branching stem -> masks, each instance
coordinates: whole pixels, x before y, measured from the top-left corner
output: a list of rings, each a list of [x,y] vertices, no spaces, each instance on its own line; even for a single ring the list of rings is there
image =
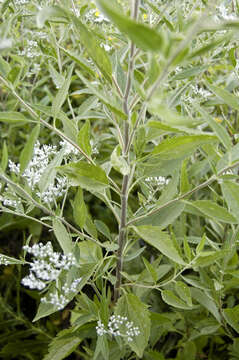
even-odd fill
[[[114,292],[114,301],[116,302],[120,295],[120,289],[122,281],[122,277],[121,273],[123,265],[123,248],[126,240],[127,232],[126,228],[127,216],[128,197],[129,179],[129,175],[127,174],[123,176],[121,192],[121,209],[119,229],[118,245],[119,245],[117,252],[116,278],[116,282]],[[131,41],[130,46],[129,63],[128,68],[126,85],[123,100],[123,107],[124,111],[127,115],[128,119],[124,124],[124,132],[123,155],[126,161],[129,163],[129,155],[127,152],[129,139],[130,115],[131,117],[129,106],[129,99],[132,83],[134,73],[135,49],[135,45]],[[138,16],[139,4],[139,0],[135,0],[133,3],[132,14],[132,18],[136,20]]]

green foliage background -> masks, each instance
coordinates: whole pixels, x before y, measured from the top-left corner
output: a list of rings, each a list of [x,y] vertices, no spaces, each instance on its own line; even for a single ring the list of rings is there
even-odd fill
[[[239,164],[238,123],[239,99],[238,56],[239,6],[238,0],[225,1],[187,0],[95,1],[33,1],[8,0],[0,2],[0,154],[1,158],[0,179],[0,262],[8,266],[1,266],[0,357],[4,359],[31,359],[35,360],[86,359],[102,360],[133,359],[158,360],[239,359],[239,302],[238,281],[239,201],[238,168]],[[21,286],[21,279],[28,273],[23,244],[51,241],[57,251],[74,253],[80,266],[60,275],[59,283],[47,287],[48,295],[55,289],[61,293],[64,283],[81,274],[81,283],[62,311],[40,302],[42,293]],[[40,181],[38,192],[43,193],[59,176],[66,176],[68,181],[65,195],[45,203],[36,190],[30,187],[23,175],[33,157],[37,139],[42,144],[56,145],[57,152]],[[126,338],[107,335],[97,336],[96,327],[99,320],[106,326],[112,314],[125,316],[141,330],[131,343]],[[76,150],[66,157],[60,144],[62,139]],[[9,160],[20,164],[20,174],[10,171]],[[6,201],[18,201],[16,206],[7,205]],[[122,257],[124,269],[117,268]],[[138,11],[131,8],[138,3]]]

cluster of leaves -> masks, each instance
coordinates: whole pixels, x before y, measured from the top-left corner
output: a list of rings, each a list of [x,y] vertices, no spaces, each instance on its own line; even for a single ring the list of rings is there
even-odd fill
[[[237,53],[239,24],[239,1],[176,0],[172,1],[143,0],[127,1],[99,0],[95,2],[62,0],[60,4],[50,0],[35,1],[1,0],[0,51],[0,139],[1,143],[0,194],[1,263],[5,265],[1,277],[1,302],[0,341],[3,345],[0,356],[5,359],[63,359],[69,356],[73,359],[160,359],[239,359],[239,317],[238,268],[239,215],[238,178],[239,156],[238,132],[239,86]],[[80,287],[68,297],[68,307],[60,313],[56,305],[40,302],[40,292],[24,289],[20,284],[27,262],[20,247],[30,243],[50,241],[65,254],[72,252],[80,265],[62,273],[55,283],[49,283],[44,296],[62,292],[67,278],[81,277]],[[37,190],[32,188],[23,176],[33,157],[37,139],[42,144],[54,145],[59,152],[51,159],[41,175]],[[125,317],[141,331],[132,339],[97,334],[96,327],[100,320],[106,327],[112,314]],[[46,204],[39,195],[55,184],[59,175],[68,178],[65,193]],[[19,164],[19,171],[14,172],[8,167],[9,159]],[[66,146],[60,147],[60,139],[75,149],[66,154]]]

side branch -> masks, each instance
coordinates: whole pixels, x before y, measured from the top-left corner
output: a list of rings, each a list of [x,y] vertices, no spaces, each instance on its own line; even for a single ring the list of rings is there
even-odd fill
[[[149,216],[157,213],[163,209],[170,205],[186,198],[186,197],[190,196],[197,191],[205,187],[210,185],[212,182],[216,181],[218,177],[222,176],[226,171],[230,170],[239,166],[239,161],[236,162],[236,163],[225,168],[220,171],[217,175],[213,175],[207,180],[201,184],[197,186],[191,190],[167,202],[155,209],[153,209],[149,212],[143,215],[137,217],[129,221],[126,225],[126,227],[131,225],[140,220],[144,219]]]

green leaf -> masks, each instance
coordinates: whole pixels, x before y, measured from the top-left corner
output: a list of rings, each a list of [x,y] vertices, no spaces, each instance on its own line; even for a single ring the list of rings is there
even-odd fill
[[[71,237],[67,231],[65,227],[61,222],[60,220],[56,219],[54,219],[53,222],[53,230],[56,237],[64,253],[64,254],[71,253],[73,249],[73,245]]]
[[[163,141],[155,147],[153,151],[150,155],[160,155],[161,159],[165,160],[178,159],[184,159],[194,153],[198,147],[208,143],[212,144],[216,141],[216,137],[205,135],[193,135],[191,136],[183,136],[170,138]]]
[[[2,170],[5,171],[8,165],[8,149],[5,141],[4,140],[2,151],[1,166]]]
[[[10,124],[16,124],[21,125],[24,123],[30,121],[28,120],[27,120],[23,114],[19,112],[9,111],[11,112],[2,112],[4,111],[0,112],[0,122],[2,122]]]
[[[191,60],[195,58],[195,57],[202,56],[202,55],[207,53],[211,50],[223,43],[229,41],[227,40],[231,40],[231,33],[226,36],[218,37],[210,42],[193,51],[188,55],[188,59]]]
[[[192,302],[190,290],[188,286],[184,283],[180,281],[177,281],[175,284],[175,289],[180,298],[189,306],[192,306]]]
[[[77,225],[78,225],[82,228],[84,228],[86,220],[87,215],[87,211],[86,206],[84,201],[83,192],[81,188],[79,187],[73,203],[73,213],[74,219]]]
[[[133,230],[146,242],[157,249],[158,250],[167,257],[179,264],[184,265],[186,264],[179,254],[173,243],[173,242],[169,235],[165,232],[161,231],[160,227],[154,226],[132,226]]]
[[[38,184],[40,191],[43,192],[49,187],[49,185],[54,183],[55,178],[57,171],[56,167],[60,165],[64,156],[65,152],[64,148],[63,150],[62,148],[55,156],[45,169],[42,174],[40,180]]]
[[[130,171],[130,168],[126,160],[123,156],[120,155],[120,146],[118,145],[113,151],[111,155],[111,163],[114,169],[123,175],[128,175]]]
[[[48,66],[51,77],[56,87],[57,88],[61,88],[63,85],[65,80],[64,76],[57,72],[54,67],[53,67],[51,63],[50,62]]]
[[[206,82],[207,87],[217,96],[222,100],[225,101],[223,102],[232,108],[232,109],[239,110],[239,98],[233,94],[226,90],[214,85],[207,83]]]
[[[134,337],[132,341],[127,343],[130,347],[140,358],[143,356],[144,350],[148,344],[150,333],[150,326],[151,324],[149,311],[147,310],[147,306],[141,302],[139,298],[133,294],[126,294],[121,296],[121,297],[118,301],[116,306],[115,315],[126,316],[129,322],[133,322],[133,326],[137,326],[139,328],[140,334]]]
[[[108,342],[106,336],[102,335],[104,336],[98,336],[95,349],[94,354],[93,360],[96,360],[100,358],[100,359],[105,360],[109,360],[109,347]],[[101,357],[98,356],[101,355]]]
[[[76,135],[78,132],[78,128],[76,124],[72,119],[71,121],[63,111],[59,111],[57,115],[57,118],[60,119],[63,125],[64,133],[66,135],[75,142],[76,142],[77,137]],[[39,105],[32,105],[32,107],[48,116],[49,117],[54,117],[54,114],[52,108],[53,107],[41,105],[37,104]]]
[[[52,106],[52,110],[54,119],[56,119],[58,114],[68,95],[69,88],[71,83],[72,72],[74,67],[74,64],[72,64],[69,70],[67,77],[64,81],[62,86],[58,91],[56,95],[53,99]]]
[[[147,270],[147,271],[152,279],[154,283],[156,283],[158,279],[158,275],[157,272],[150,262],[145,258],[144,257],[142,258],[145,266]]]
[[[168,290],[163,290],[161,293],[162,298],[164,302],[171,306],[182,309],[187,310],[191,310],[192,308],[192,306],[190,306],[182,300],[175,295],[172,291]]]
[[[138,47],[146,51],[159,51],[163,49],[164,43],[162,35],[153,29],[145,25],[132,20],[124,15],[119,9],[116,2],[114,1],[100,0],[96,0],[99,6],[108,18],[112,20],[122,33],[126,34]]]
[[[67,20],[67,15],[65,11],[59,7],[57,6],[52,6],[48,7],[45,7],[41,9],[41,10],[37,12],[36,21],[38,27],[41,28],[43,27],[46,21],[61,22],[66,23],[68,19]]]
[[[178,201],[167,206],[156,213],[148,216],[144,219],[140,220],[135,223],[137,226],[140,225],[149,225],[158,226],[161,230],[165,229],[168,225],[175,223],[174,222],[182,213],[184,211],[185,205],[184,203]],[[163,203],[163,202],[160,204],[159,202],[159,205],[164,204]]]
[[[190,201],[192,202],[184,201],[189,204],[204,214],[204,215],[214,219],[222,222],[234,224],[234,223],[238,223],[238,220],[223,207],[218,205],[212,201],[208,200],[200,200],[196,201]]]
[[[239,160],[239,143],[235,144],[230,150],[225,153],[218,162],[217,165],[217,169],[218,173],[220,171],[226,167],[231,165],[238,160]]]
[[[194,342],[190,341],[187,341],[185,345],[181,354],[179,355],[181,355],[180,359],[183,360],[185,359],[190,360],[196,360],[197,358],[197,348]]]
[[[178,80],[187,79],[191,77],[194,77],[205,71],[208,67],[208,65],[203,65],[205,66],[197,66],[191,67],[185,70],[183,70],[179,72],[174,76],[172,80]]]
[[[228,251],[224,250],[220,250],[222,251],[210,251],[200,252],[200,254],[198,258],[193,262],[193,268],[194,266],[203,267],[208,266],[215,263],[218,260],[225,257],[228,253]]]
[[[235,214],[236,218],[239,218],[239,184],[235,183],[237,182],[227,181],[225,179],[221,185],[223,196],[226,201],[229,208],[232,213]]]
[[[80,269],[75,267],[71,267],[67,272],[62,272],[58,278],[58,286],[61,285],[60,287],[56,289],[55,284],[51,284],[49,289],[45,296],[48,300],[50,294],[59,294],[63,292],[62,287],[66,284],[69,288],[74,280],[75,279],[82,278],[76,290],[66,295],[67,301],[65,304],[65,307],[85,285],[95,270],[96,262],[95,257],[96,253],[98,255],[97,260],[98,262],[100,259],[99,257],[100,251],[99,247],[95,244],[91,242],[82,241],[79,246],[80,248],[80,257],[79,262],[81,265]],[[49,303],[40,302],[37,312],[36,316],[34,317],[33,322],[59,311],[56,305],[53,305]],[[87,247],[87,251],[91,257],[92,261],[85,261],[85,247]]]
[[[72,20],[76,30],[79,35],[79,40],[85,48],[87,52],[92,59],[103,75],[111,84],[112,81],[112,68],[109,56],[108,55],[104,48],[101,47],[99,42],[96,38],[93,32],[75,16],[72,15],[70,16]]]
[[[227,308],[223,310],[223,315],[229,325],[238,333],[239,333],[239,305],[234,306],[236,307],[231,308]]]
[[[188,243],[186,236],[184,238],[184,244],[183,242],[184,249],[184,253],[189,263],[191,261],[192,257],[191,249]]]
[[[180,185],[180,191],[182,194],[185,193],[190,190],[190,185],[187,172],[187,168],[188,160],[184,160],[182,164],[181,172]]]
[[[61,50],[74,61],[90,75],[94,77],[95,77],[95,72],[89,65],[86,61],[84,57],[67,50],[61,47],[60,48]]]
[[[85,153],[90,156],[92,152],[90,141],[90,136],[91,134],[90,123],[88,119],[83,126],[81,128],[78,135],[78,144]],[[80,110],[79,111],[80,113]]]
[[[171,131],[172,128],[167,128],[166,125],[172,126],[183,126],[191,128],[193,126],[201,124],[201,120],[193,120],[188,116],[184,116],[172,109],[170,109],[165,105],[162,102],[164,101],[158,96],[160,95],[156,94],[152,98],[149,103],[149,109],[150,113],[159,117],[163,122],[163,124],[157,121],[150,121],[149,123],[153,127],[155,127],[167,130],[167,129]],[[163,125],[165,125],[164,129]],[[176,132],[178,131],[173,131]]]
[[[108,185],[108,180],[106,174],[102,168],[98,166],[87,163],[83,161],[80,161],[76,163],[70,163],[66,165],[59,167],[60,172],[61,172],[68,177],[70,181],[72,186],[81,186],[82,188],[92,192],[102,192]]]
[[[0,56],[0,72],[4,77],[8,77],[7,76],[11,69],[11,67],[8,62],[4,60],[2,56]]]
[[[40,125],[38,124],[32,131],[20,155],[20,171],[22,174],[27,167],[32,157],[34,149],[35,142],[36,142],[39,135],[40,129]]]
[[[191,294],[193,298],[210,312],[216,318],[219,323],[221,323],[221,317],[218,309],[215,303],[212,299],[212,298],[208,296],[206,292],[203,292],[203,291],[196,288],[191,288]]]
[[[49,351],[47,355],[42,359],[45,360],[60,360],[64,359],[72,353],[78,346],[81,342],[82,340],[77,332],[73,333],[71,329],[66,329],[68,330],[64,330],[60,331],[52,341],[49,346]]]
[[[203,117],[207,123],[211,128],[214,132],[215,134],[225,147],[227,150],[231,148],[232,144],[231,143],[231,139],[226,129],[214,119],[212,118],[210,114],[203,109],[203,108],[196,104],[193,105],[196,110],[203,115]]]
[[[196,249],[196,254],[202,253],[201,252],[204,248],[205,244],[207,237],[206,239],[206,234],[204,234],[201,240],[197,246]]]
[[[27,263],[23,260],[19,260],[8,256],[6,256],[2,254],[0,254],[0,266],[3,265],[7,266],[5,265],[20,264],[24,264]]]
[[[98,231],[104,235],[108,240],[112,241],[112,237],[109,229],[107,225],[103,222],[99,220],[95,220],[94,223]],[[117,244],[113,244],[111,245],[115,245]]]
[[[114,105],[113,106],[112,101],[109,101],[102,93],[97,90],[95,86],[94,86],[77,70],[76,69],[76,73],[79,77],[91,91],[94,95],[96,95],[99,100],[104,104],[113,112],[117,115],[124,120],[127,120],[128,117],[127,116],[123,111]]]

